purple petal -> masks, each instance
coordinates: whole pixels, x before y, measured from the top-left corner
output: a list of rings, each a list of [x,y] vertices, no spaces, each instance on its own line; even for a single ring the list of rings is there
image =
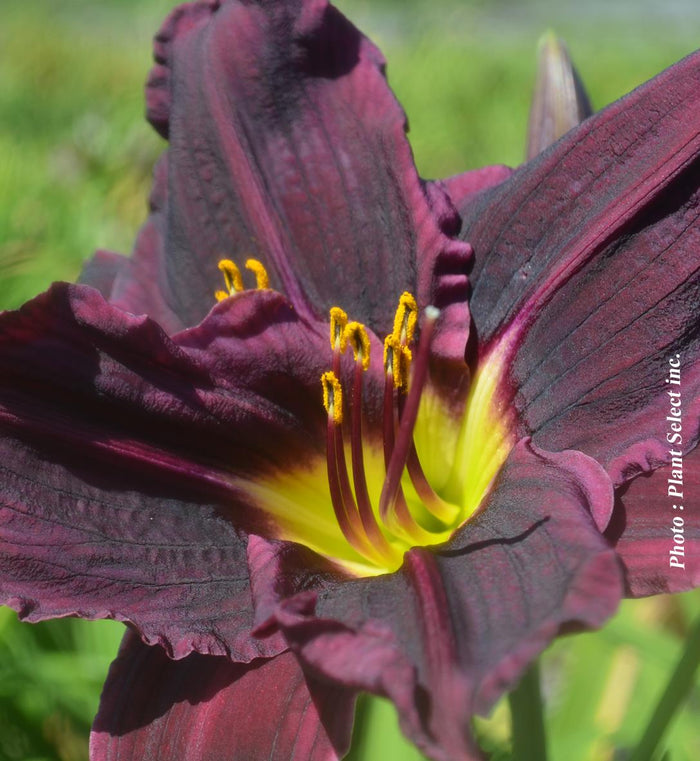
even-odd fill
[[[169,138],[167,215],[156,223],[163,241],[138,247],[135,266],[141,272],[157,272],[158,290],[183,327],[196,324],[207,312],[221,283],[216,263],[225,256],[242,264],[248,256],[259,259],[268,269],[273,287],[285,293],[303,316],[325,317],[330,306],[338,305],[382,335],[390,331],[397,299],[404,290],[415,292],[422,307],[441,298],[440,280],[459,271],[463,301],[466,286],[465,267],[470,248],[448,239],[442,230],[455,228],[456,214],[444,194],[419,182],[405,134],[405,116],[386,84],[382,54],[335,9],[322,0],[270,3],[228,1],[184,5],[169,16],[156,39],[156,64],[148,86],[149,115],[156,127]],[[139,259],[159,259],[157,266]]]
[[[652,473],[639,476],[618,490],[614,515],[606,535],[613,542],[625,568],[627,594],[635,597],[656,594],[682,592],[700,586],[700,512],[697,508],[696,496],[700,491],[700,448],[695,448],[678,464],[663,466]]]
[[[315,575],[310,590],[281,602],[271,621],[258,631],[271,631],[274,620],[302,661],[332,680],[388,696],[398,705],[403,731],[435,761],[474,759],[475,750],[466,730],[471,714],[487,712],[502,693],[514,685],[529,662],[563,629],[599,626],[614,612],[623,590],[618,559],[596,529],[591,513],[603,523],[613,504],[610,480],[593,460],[575,451],[548,455],[521,442],[509,457],[479,515],[462,527],[444,547],[410,550],[401,570],[392,575],[342,583]],[[280,566],[269,562],[272,580],[294,579],[294,569],[280,576]],[[284,548],[280,546],[280,563],[284,566]],[[276,587],[284,598],[290,589]]]
[[[114,281],[125,266],[128,266],[128,259],[122,255],[104,250],[98,250],[84,265],[79,277],[78,283],[91,286],[99,290],[105,299],[109,299],[113,289]]]
[[[183,335],[180,347],[147,318],[134,318],[106,304],[94,289],[59,284],[18,311],[0,315],[0,444],[3,490],[0,505],[0,597],[30,620],[74,614],[89,618],[113,617],[134,622],[149,642],[161,644],[180,657],[194,649],[246,660],[279,652],[280,641],[256,642],[248,636],[253,623],[247,562],[245,530],[276,536],[275,523],[252,504],[245,487],[258,473],[305,463],[322,445],[325,418],[320,399],[321,339],[307,326],[301,325],[287,302],[272,291],[246,293],[218,305],[209,322]]]
[[[478,193],[498,185],[508,179],[513,173],[512,169],[504,165],[493,165],[465,172],[439,181],[453,201],[460,208],[464,206],[466,202]]]
[[[165,267],[165,244],[168,214],[167,153],[155,165],[153,184],[149,200],[150,216],[139,232],[132,256],[116,277],[110,296],[110,301],[124,310],[136,314],[147,314],[169,333],[176,332],[184,327],[182,321],[166,302],[168,287],[161,277]],[[210,306],[211,298],[205,303]]]
[[[227,658],[194,654],[178,661],[169,659],[162,648],[146,646],[133,632],[128,632],[109,673],[91,735],[90,754],[92,761],[255,761],[334,761],[342,757],[349,746],[354,698],[349,691],[305,679],[294,656],[288,652],[269,660],[259,660],[247,665],[231,663]]]
[[[578,448],[602,462],[616,483],[669,460],[665,443],[669,362],[681,357],[687,430],[686,450],[697,441],[698,401],[700,397],[700,335],[697,329],[697,306],[700,300],[700,237],[697,159],[700,148],[700,54],[695,54],[580,126],[539,158],[518,170],[510,180],[465,204],[465,235],[476,251],[471,308],[482,356],[497,348],[509,368],[502,387],[503,402],[514,404],[521,422],[521,434],[532,433],[537,444],[550,449]]]

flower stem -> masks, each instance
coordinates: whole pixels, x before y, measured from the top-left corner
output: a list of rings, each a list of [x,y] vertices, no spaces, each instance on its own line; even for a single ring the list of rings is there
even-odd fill
[[[513,759],[519,761],[547,761],[547,747],[542,702],[540,690],[539,668],[538,663],[534,662],[525,673],[517,687],[509,695],[509,702],[511,714],[512,730]]]
[[[693,685],[695,672],[700,662],[700,616],[695,622],[686,641],[685,648],[671,677],[655,709],[640,741],[629,758],[629,761],[649,761],[654,755],[668,726]]]

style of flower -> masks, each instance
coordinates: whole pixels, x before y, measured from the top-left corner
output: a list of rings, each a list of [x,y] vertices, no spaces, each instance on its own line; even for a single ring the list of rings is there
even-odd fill
[[[130,260],[101,251],[86,269],[82,285],[58,284],[17,311],[0,315],[0,599],[29,621],[68,615],[117,618],[131,625],[106,684],[91,743],[93,759],[325,759],[341,757],[348,747],[355,696],[363,689],[394,701],[405,733],[435,761],[476,758],[468,719],[488,709],[558,632],[603,624],[623,595],[688,589],[699,582],[697,510],[684,513],[684,568],[669,566],[668,441],[668,362],[678,357],[682,376],[684,477],[689,496],[697,486],[700,225],[698,219],[700,57],[691,57],[594,117],[516,172],[495,167],[432,184],[419,181],[405,136],[405,117],[385,84],[380,52],[325,1],[252,2],[207,0],[176,9],[159,32],[148,90],[149,119],[171,144],[156,170],[151,212]]]

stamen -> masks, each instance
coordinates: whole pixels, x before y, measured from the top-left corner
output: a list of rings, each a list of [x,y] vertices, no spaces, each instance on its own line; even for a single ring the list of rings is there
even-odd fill
[[[394,333],[386,337],[384,345],[384,360],[385,372],[387,376],[391,375],[394,386],[398,389],[404,390],[407,388],[412,358],[412,353],[410,349],[399,341]]]
[[[397,386],[394,373],[397,366],[401,375],[400,364],[405,357],[404,351],[407,347],[401,346],[395,339],[394,335],[388,335],[384,343],[384,356],[385,380],[383,406],[383,448],[385,469],[388,473],[394,449],[396,408],[395,399],[395,390]],[[430,535],[415,522],[406,503],[401,487],[399,482],[392,504],[388,502],[382,507],[380,502],[379,514],[382,521],[392,532],[402,535],[411,542],[420,544],[429,543]]]
[[[394,318],[393,335],[399,343],[405,346],[411,343],[414,336],[418,313],[416,301],[412,294],[408,292],[404,292],[399,299],[399,304]]]
[[[413,431],[417,417],[420,399],[427,375],[430,343],[439,312],[435,307],[427,307],[424,313],[425,317],[416,359],[411,386],[405,401],[396,439],[388,466],[379,504],[379,512],[382,517],[388,513],[391,506],[395,504],[400,487],[400,481],[413,441]]]
[[[362,390],[363,374],[369,366],[370,343],[366,330],[360,323],[352,322],[346,328],[349,342],[353,349],[355,361],[355,366],[351,412],[351,448],[353,480],[357,505],[363,527],[372,545],[383,553],[393,555],[394,552],[381,532],[373,511],[367,485],[362,444]]]
[[[342,423],[343,415],[343,397],[341,384],[335,373],[331,371],[327,371],[321,375],[321,380],[323,391],[323,404],[327,413],[334,423],[338,425]]]
[[[258,260],[250,258],[245,263],[246,268],[254,273],[256,278],[256,289],[261,290],[269,288],[269,276],[263,264]]]
[[[240,292],[244,290],[243,280],[239,269],[235,263],[228,259],[223,259],[218,264],[218,268],[223,274],[225,282],[226,291],[217,290],[215,294],[217,301],[221,301],[227,298],[235,292]]]
[[[350,343],[353,351],[355,361],[359,361],[363,370],[367,370],[370,362],[370,342],[365,326],[358,322],[354,321],[347,323],[344,331],[346,341]]]
[[[384,363],[385,379],[383,405],[383,434],[384,460],[385,468],[388,468],[389,462],[393,451],[394,439],[394,390],[395,386],[394,381],[394,363],[393,336],[389,335],[384,342]]]
[[[383,359],[385,375],[392,378],[392,386],[393,384],[394,347],[394,339],[392,333],[384,339],[384,348]]]
[[[323,374],[321,379],[323,388],[324,404],[328,415],[327,436],[327,471],[332,504],[338,525],[349,544],[361,555],[371,562],[377,564],[394,563],[397,559],[396,552],[389,544],[381,532],[369,505],[369,497],[367,496],[368,511],[358,508],[351,489],[345,458],[342,431],[342,387],[334,373],[330,371]]]
[[[399,391],[405,392],[408,386],[411,364],[413,359],[411,350],[406,346],[402,346],[396,353],[394,361],[394,384]]]
[[[355,370],[353,381],[353,391],[351,413],[351,447],[353,479],[357,501],[361,514],[368,511],[372,513],[370,500],[367,485],[364,464],[364,455],[362,445],[362,384],[363,366],[361,362],[356,359]]]
[[[331,499],[338,526],[350,546],[370,563],[384,567],[396,567],[406,546],[433,544],[446,528],[424,528],[412,514],[401,486],[402,475],[405,467],[416,491],[411,494],[420,499],[426,509],[447,526],[454,522],[456,507],[445,502],[432,490],[422,469],[412,438],[423,389],[427,378],[430,344],[439,311],[431,306],[425,310],[420,340],[414,360],[409,344],[415,334],[417,313],[413,297],[406,293],[401,296],[393,331],[385,340],[384,349],[385,380],[382,427],[386,473],[377,511],[373,509],[367,482],[363,441],[363,395],[364,373],[370,365],[371,344],[366,328],[358,322],[348,322],[347,314],[337,306],[330,310],[330,342],[333,354],[332,369],[322,375],[323,401],[328,418],[327,439],[327,471]],[[343,389],[339,380],[342,355],[348,344],[353,348],[354,361],[350,429],[351,438],[349,455],[352,466],[352,485],[343,438],[343,420],[344,412]],[[414,365],[410,387],[409,382],[412,361]]]
[[[346,327],[348,323],[348,318],[346,312],[337,306],[330,309],[330,339],[331,349],[336,352],[344,353],[347,345],[347,340]]]
[[[327,473],[332,505],[337,523],[344,537],[352,547],[362,554],[362,543],[352,526],[344,501],[338,473],[338,460],[336,455],[335,436],[336,426],[331,415],[329,413],[327,429]]]
[[[339,459],[337,455],[336,438],[336,432],[341,430],[342,416],[342,388],[340,382],[332,371],[327,371],[321,377],[323,392],[323,402],[328,416],[327,435],[327,470],[332,503],[338,524],[345,537],[355,549],[360,542],[352,525],[345,501],[339,475]]]

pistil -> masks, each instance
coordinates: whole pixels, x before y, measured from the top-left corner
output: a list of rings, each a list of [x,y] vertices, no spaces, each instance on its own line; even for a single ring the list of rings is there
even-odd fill
[[[433,490],[423,470],[412,435],[405,466],[412,484],[418,495],[427,509],[435,518],[448,525],[453,523],[457,517],[459,510],[457,506],[444,500]],[[404,420],[406,404],[406,393],[398,393],[398,415],[399,421]]]
[[[442,499],[431,487],[425,475],[413,441],[412,440],[406,463],[406,469],[416,492],[430,513],[439,520],[448,525],[454,522],[459,511],[458,507]]]

